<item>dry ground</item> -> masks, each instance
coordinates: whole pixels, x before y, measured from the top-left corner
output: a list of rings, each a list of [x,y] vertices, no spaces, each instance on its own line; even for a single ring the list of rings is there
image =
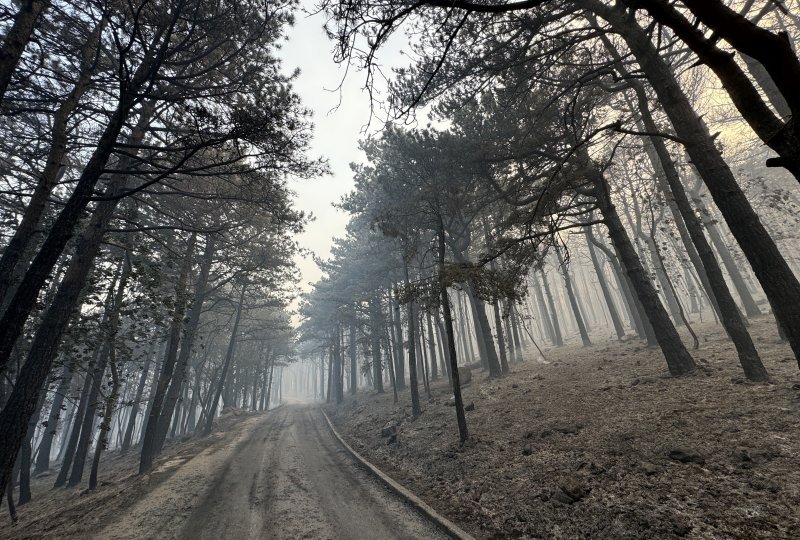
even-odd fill
[[[101,463],[98,490],[87,493],[86,482],[73,488],[51,489],[58,470],[32,480],[32,501],[17,508],[19,523],[12,527],[8,514],[5,499],[0,510],[0,538],[28,539],[39,538],[89,538],[105,527],[119,522],[122,513],[172,479],[185,463],[196,457],[213,457],[217,454],[224,454],[249,425],[258,421],[261,414],[247,414],[232,409],[215,421],[215,429],[208,437],[169,444],[157,461],[151,474],[140,476],[136,475],[138,468],[139,448],[134,448],[126,455],[121,455],[117,452],[108,452]],[[169,501],[164,499],[163,506],[168,506]],[[84,476],[88,480],[88,465]],[[175,497],[186,495],[176,493]],[[148,537],[141,533],[140,538]]]
[[[754,321],[751,330],[773,381],[767,385],[744,382],[733,351],[719,327],[710,325],[697,330],[708,337],[694,354],[704,367],[695,375],[678,379],[668,377],[662,355],[636,341],[598,344],[587,348],[572,346],[546,351],[548,364],[531,360],[512,366],[512,374],[492,381],[480,370],[464,389],[465,403],[474,403],[474,411],[467,412],[470,440],[460,447],[446,380],[432,384],[432,398],[424,403],[424,414],[412,422],[407,390],[394,405],[391,394],[350,396],[342,407],[327,406],[333,420],[356,449],[429,503],[480,538],[800,538],[800,374],[788,347],[780,342],[769,318]],[[396,442],[390,443],[380,432],[388,422],[399,422]]]

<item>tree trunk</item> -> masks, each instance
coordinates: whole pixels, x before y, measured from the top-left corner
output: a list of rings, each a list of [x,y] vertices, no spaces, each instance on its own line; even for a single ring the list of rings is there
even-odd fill
[[[93,154],[84,168],[69,198],[56,218],[38,253],[34,258],[8,305],[0,321],[0,373],[4,370],[10,358],[11,352],[36,302],[38,295],[67,244],[72,239],[86,207],[95,194],[95,189],[115,146],[116,140],[135,102],[134,96],[130,94],[137,86],[134,82],[127,92],[123,93],[119,105],[102,135]],[[94,211],[90,227],[99,231],[100,235],[119,201],[118,197],[123,193],[124,182],[112,181],[103,200]],[[150,119],[152,108],[146,104],[141,112],[139,122],[128,142],[134,144],[140,143]],[[86,245],[87,253],[81,257],[91,254],[93,259],[96,248],[92,250],[90,245]],[[138,70],[134,79],[143,77]]]
[[[86,91],[93,71],[97,65],[96,56],[99,37],[106,23],[106,17],[104,16],[90,35],[81,52],[81,64],[79,77],[70,93],[53,114],[50,138],[50,146],[43,170],[38,176],[38,182],[26,205],[20,223],[6,245],[0,258],[0,313],[4,312],[13,290],[12,276],[24,274],[25,254],[30,252],[36,236],[35,232],[40,223],[51,193],[64,169],[64,157],[67,151],[68,141],[68,121]],[[0,67],[0,102],[5,88],[2,82],[3,75]],[[29,9],[34,5],[50,4],[48,2],[32,2],[28,0],[26,4]],[[0,66],[3,64],[3,53],[0,53]],[[18,272],[19,267],[23,267],[23,272]]]
[[[380,311],[379,300],[374,297],[369,300],[370,318],[370,332],[372,355],[373,381],[375,391],[379,393],[384,393],[383,383],[382,362],[380,351],[380,332],[379,330],[382,326],[380,319]]]
[[[241,318],[246,290],[246,285],[242,285],[234,323],[224,362],[217,386],[216,390],[210,397],[212,400],[210,404],[209,412],[203,434],[206,435],[210,434],[213,426],[213,421],[217,411],[218,405],[235,352],[238,331]]]
[[[558,315],[550,287],[549,286],[548,280],[543,268],[540,271],[543,286],[549,309],[550,317],[555,338],[554,343],[557,348],[563,346],[563,339],[559,324]]]
[[[474,295],[471,285],[468,284],[465,288],[473,301],[474,313],[476,317],[476,330],[480,329],[480,335],[477,336],[479,342],[483,342],[489,374],[493,377],[501,376],[502,372],[502,368],[494,345],[488,318],[486,314],[485,304],[483,300]]]
[[[800,62],[792,49],[788,38],[778,36],[752,23],[718,1],[702,0],[688,0],[684,2],[696,16],[737,49],[759,61],[766,69],[786,100],[793,114],[789,121],[783,122],[772,111],[762,98],[757,89],[730,53],[718,47],[687,19],[663,0],[636,0],[635,7],[644,7],[656,21],[671,28],[680,39],[697,54],[698,58],[716,74],[730,98],[745,120],[766,145],[773,149],[780,157],[775,160],[767,160],[767,166],[783,166],[800,182],[800,132],[797,121],[800,112]],[[625,4],[633,4],[633,0],[626,0]],[[615,14],[616,19],[624,16]]]
[[[721,269],[705,236],[699,219],[691,205],[674,163],[662,139],[654,136],[652,142],[662,168],[672,196],[702,265],[697,274],[705,275],[710,291],[710,297],[715,299],[722,324],[735,346],[743,369],[748,379],[762,382],[768,378],[767,370],[762,363],[737,306],[726,283]],[[634,88],[637,94],[642,120],[646,130],[655,133],[657,128],[652,117],[644,88],[639,83],[634,83]]]
[[[594,270],[608,310],[611,318],[614,329],[619,340],[623,339],[625,335],[621,320],[615,305],[602,268],[590,237],[591,233],[591,227],[586,227],[584,230],[588,249]]]
[[[399,297],[399,291],[395,287],[393,306],[394,315],[395,351],[396,381],[400,390],[405,389],[406,385],[405,380],[405,372],[404,368],[405,364],[403,346],[404,343],[402,329],[402,324]]]
[[[111,376],[111,393],[106,399],[106,404],[100,425],[100,429],[90,472],[89,487],[90,491],[96,489],[100,461],[103,451],[108,447],[108,438],[111,428],[111,424],[120,390],[120,379],[116,354],[116,342],[120,321],[120,311],[131,272],[131,267],[126,253],[121,263],[122,271],[109,318],[109,331],[106,339],[108,348],[109,365]]]
[[[57,429],[58,420],[59,420],[65,397],[69,389],[73,376],[73,371],[67,363],[62,369],[60,377],[60,381],[54,395],[53,400],[39,448],[34,470],[34,476],[49,470],[50,464],[50,456],[52,452],[52,445]],[[68,426],[64,425],[62,429],[66,430]]]
[[[651,83],[677,135],[686,142],[685,148],[748,260],[765,293],[774,307],[776,317],[787,333],[787,338],[800,365],[800,283],[783,257],[779,249],[762,224],[715,145],[704,122],[698,117],[669,67],[652,44],[644,31],[622,11],[601,6],[600,13],[624,39]],[[800,152],[800,143],[795,147]]]
[[[417,361],[415,347],[416,347],[415,326],[415,314],[412,300],[408,305],[408,337],[409,341],[408,354],[408,368],[409,372],[412,407],[412,417],[417,418],[421,413],[417,375]],[[409,285],[409,280],[408,265],[404,261],[404,275],[406,287]]]
[[[426,311],[426,316],[428,339],[429,356],[431,364],[431,379],[434,381],[438,379],[438,370],[436,348],[434,337],[433,328],[430,311]]]
[[[493,314],[494,314],[497,342],[500,360],[500,364],[502,373],[508,373],[510,370],[505,347],[505,337],[503,329],[502,318],[500,312],[499,303],[499,299],[494,299],[492,303]]]
[[[51,4],[51,0],[23,0],[19,9],[0,49],[0,103],[2,103],[13,74],[25,49],[33,34],[38,18]]]
[[[92,359],[88,364],[81,396],[76,410],[73,414],[73,419],[72,426],[70,430],[69,439],[64,445],[64,454],[59,473],[53,487],[55,488],[64,486],[67,481],[79,440],[81,431],[81,427],[89,401],[89,395],[92,387],[93,379],[92,371],[99,358],[100,350],[98,346]]]
[[[196,239],[196,235],[192,234],[189,239],[181,268],[175,288],[175,297],[166,352],[162,368],[151,404],[145,428],[140,459],[139,474],[147,472],[151,469],[153,460],[159,454],[168,430],[173,409],[169,410],[170,418],[162,418],[162,412],[169,397],[173,398],[172,408],[180,390],[180,384],[176,387],[169,387],[177,370],[181,368],[177,364],[178,348],[184,324],[187,299],[187,284],[191,270]],[[172,389],[172,395],[168,396],[169,389]]]
[[[465,415],[462,396],[456,351],[450,303],[446,283],[440,278],[440,293],[446,337],[449,354],[453,394],[460,440],[462,444],[468,439],[469,435]],[[440,215],[439,220],[438,270],[440,276],[444,276],[445,262],[445,235],[443,222]]]
[[[651,324],[655,331],[655,335],[667,362],[670,373],[674,376],[684,375],[696,369],[695,361],[683,344],[676,330],[662,304],[655,289],[649,279],[624,228],[610,197],[606,183],[600,172],[595,169],[594,165],[590,164],[591,179],[595,186],[595,193],[599,207],[613,243],[620,254],[621,260]]]
[[[143,394],[151,363],[156,344],[156,338],[155,333],[151,337],[151,342],[142,371],[130,414],[121,447],[121,453],[127,452],[130,448]]]
[[[210,271],[215,251],[214,238],[210,235],[206,239],[206,244],[200,266],[200,271],[194,290],[192,303],[188,316],[188,320],[184,320],[185,306],[185,295],[180,307],[181,322],[177,326],[185,325],[180,346],[180,354],[177,359],[166,393],[163,407],[160,412],[157,424],[158,428],[154,445],[155,454],[159,454],[165,441],[168,426],[174,414],[175,407],[182,387],[184,387],[190,358],[199,326]],[[193,249],[187,249],[186,259],[187,269],[187,277],[190,270]],[[190,241],[190,245],[194,248],[194,234]]]
[[[349,332],[350,349],[349,353],[350,359],[350,393],[355,396],[357,392],[358,377],[357,366],[357,345],[356,326],[355,321],[356,313],[354,309],[353,314],[353,318],[350,323]],[[402,341],[400,346],[402,347]]]
[[[560,269],[563,277],[566,290],[573,314],[576,321],[581,339],[584,347],[592,345],[591,343],[586,326],[577,301],[573,287],[571,277],[559,249],[557,247],[555,250]]]
[[[333,338],[333,355],[335,379],[335,399],[337,404],[341,404],[343,401],[343,388],[341,376],[343,363],[342,361],[340,335],[341,336],[340,326],[335,327],[335,335]]]

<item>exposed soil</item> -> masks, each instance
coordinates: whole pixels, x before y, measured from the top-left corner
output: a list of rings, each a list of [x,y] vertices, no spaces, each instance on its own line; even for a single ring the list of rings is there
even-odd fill
[[[106,481],[96,492],[83,494],[75,490],[50,490],[45,478],[38,479],[33,502],[22,507],[19,526],[0,523],[0,538],[94,538],[100,540],[155,539],[216,540],[227,538],[238,540],[311,538],[322,540],[354,539],[397,540],[415,538],[438,540],[448,537],[431,522],[361,467],[334,437],[318,405],[287,405],[262,414],[226,414],[211,437],[173,446],[160,461],[152,474],[140,477],[132,474],[136,467],[135,456],[111,458],[104,466]]]
[[[465,403],[475,405],[467,415],[471,439],[459,446],[454,412],[446,379],[432,384],[432,399],[424,403],[424,413],[412,422],[408,389],[400,395],[399,404],[393,404],[391,392],[350,397],[342,407],[327,406],[332,419],[352,446],[439,511],[479,538],[800,538],[800,373],[789,348],[780,341],[770,318],[754,320],[750,329],[773,380],[769,384],[750,384],[743,378],[732,347],[718,326],[698,326],[698,334],[708,336],[693,355],[704,367],[694,375],[677,379],[669,377],[661,353],[636,341],[605,343],[587,347],[571,346],[546,351],[547,360],[513,364],[512,374],[493,380],[478,370],[464,390]],[[382,430],[389,423],[398,423],[396,437],[386,436],[392,429]]]
[[[19,523],[12,526],[4,500],[0,512],[0,538],[26,539],[31,538],[90,538],[106,527],[112,527],[119,535],[134,534],[141,538],[148,537],[146,529],[131,529],[129,524],[119,522],[122,515],[170,481],[186,462],[202,463],[205,457],[226,451],[241,434],[246,432],[248,424],[258,422],[260,415],[246,414],[239,410],[230,410],[215,420],[215,430],[207,437],[169,444],[155,464],[153,472],[142,476],[137,475],[139,448],[135,448],[125,455],[115,452],[108,452],[101,463],[98,489],[89,493],[84,483],[73,488],[51,489],[58,470],[45,473],[32,480],[32,501],[17,508]],[[170,501],[162,498],[160,506],[167,507]],[[84,477],[88,478],[88,466]],[[207,479],[199,487],[207,483]]]

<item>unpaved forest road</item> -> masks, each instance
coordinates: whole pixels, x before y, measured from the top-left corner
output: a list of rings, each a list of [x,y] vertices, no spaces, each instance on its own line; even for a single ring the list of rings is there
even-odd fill
[[[176,472],[111,525],[98,534],[97,538],[145,538],[232,539],[264,538],[363,539],[368,540],[448,537],[356,464],[334,438],[320,410],[310,406],[290,405],[276,410],[248,425],[249,431],[221,451],[202,453],[180,465]]]

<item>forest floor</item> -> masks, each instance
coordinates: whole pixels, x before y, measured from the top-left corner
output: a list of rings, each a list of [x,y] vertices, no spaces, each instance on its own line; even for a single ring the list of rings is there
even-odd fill
[[[0,521],[0,538],[64,538],[110,540],[167,539],[196,540],[260,540],[305,538],[319,540],[405,540],[413,537],[434,540],[448,538],[438,527],[380,482],[355,461],[334,436],[318,404],[288,404],[265,413],[226,415],[211,436],[171,446],[151,474],[137,477],[135,456],[111,457],[103,469],[104,482],[94,493],[82,493],[76,489],[52,490],[45,477],[37,480],[33,502],[22,506],[18,526]]]
[[[753,320],[751,332],[773,380],[767,384],[749,384],[743,377],[733,349],[718,325],[698,325],[702,346],[693,354],[703,368],[693,375],[676,379],[668,376],[662,354],[635,341],[598,343],[590,347],[570,346],[545,351],[546,359],[513,364],[511,375],[490,380],[481,369],[463,389],[465,403],[475,407],[466,414],[471,438],[460,446],[447,378],[431,384],[431,398],[423,401],[423,415],[412,421],[408,389],[393,403],[392,393],[348,396],[343,407],[326,407],[337,428],[356,450],[425,500],[429,505],[479,538],[748,538],[800,538],[800,375],[789,348],[780,342],[770,317]],[[397,424],[396,441],[381,435],[386,424]]]
[[[98,489],[88,493],[86,482],[72,488],[52,489],[57,469],[31,479],[32,501],[17,507],[19,521],[17,525],[12,525],[7,511],[5,499],[0,510],[0,538],[28,539],[35,538],[90,538],[105,527],[117,523],[123,513],[163,485],[170,483],[185,463],[193,461],[193,465],[211,461],[218,455],[225,455],[254,424],[264,417],[263,413],[253,414],[236,409],[227,411],[215,421],[214,431],[207,437],[189,439],[167,445],[155,464],[153,472],[142,476],[138,475],[139,446],[124,455],[116,451],[108,452],[101,460]],[[186,484],[182,493],[174,493],[174,499],[183,499],[183,506],[191,503],[191,498],[201,492],[210,479],[197,467],[193,467],[196,471],[193,485]],[[139,538],[149,538],[147,530],[141,527]],[[161,504],[166,509],[170,501],[162,500]],[[88,479],[89,463],[83,476]]]

